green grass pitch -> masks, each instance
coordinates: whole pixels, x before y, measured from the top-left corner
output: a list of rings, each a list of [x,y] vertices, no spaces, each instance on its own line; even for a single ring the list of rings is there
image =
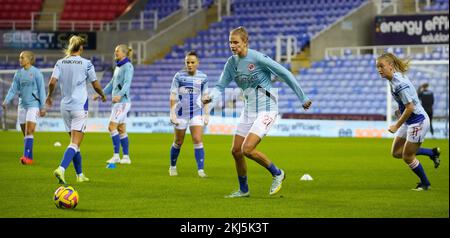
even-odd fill
[[[59,185],[52,172],[59,164],[69,140],[66,133],[36,133],[34,148],[35,163],[30,166],[21,166],[19,159],[23,150],[23,138],[20,132],[0,132],[0,217],[143,217],[184,218],[200,217],[245,218],[261,217],[282,218],[338,217],[353,218],[367,217],[371,218],[386,217],[390,218],[405,217],[449,217],[449,149],[448,140],[425,140],[424,147],[440,146],[442,152],[440,168],[434,169],[432,161],[423,156],[418,156],[432,184],[432,190],[424,192],[411,191],[418,180],[404,162],[391,157],[389,153],[392,139],[320,138],[266,137],[258,148],[263,152],[279,167],[285,170],[287,176],[280,194],[274,197],[268,196],[271,179],[269,172],[252,161],[247,161],[251,197],[238,199],[225,199],[224,196],[237,189],[238,185],[234,164],[230,151],[232,136],[204,136],[206,158],[205,169],[210,178],[202,179],[198,177],[191,138],[187,136],[177,163],[179,177],[168,177],[170,144],[174,135],[166,134],[129,134],[132,165],[118,165],[116,169],[107,169],[105,161],[112,155],[111,139],[108,133],[87,133],[81,147],[83,159],[83,173],[92,180],[86,183],[77,184],[72,163],[66,173],[66,181],[79,192],[80,202],[74,210],[57,209],[52,200],[53,193]],[[314,181],[300,181],[300,176],[307,173],[313,177]],[[53,147],[55,141],[61,141],[62,147]]]

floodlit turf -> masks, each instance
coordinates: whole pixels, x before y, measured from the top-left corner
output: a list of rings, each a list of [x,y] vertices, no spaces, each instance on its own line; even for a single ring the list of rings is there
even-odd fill
[[[269,156],[276,165],[285,170],[287,176],[280,194],[274,197],[268,196],[271,179],[269,172],[252,161],[247,161],[251,198],[225,199],[224,196],[237,189],[238,184],[233,160],[230,153],[231,136],[204,136],[206,158],[205,170],[210,178],[202,179],[197,176],[193,147],[188,135],[177,163],[179,177],[168,177],[170,147],[173,136],[169,134],[129,134],[132,165],[118,165],[116,169],[107,169],[105,161],[112,156],[111,138],[108,133],[88,133],[81,147],[83,159],[83,173],[92,180],[86,183],[77,184],[72,163],[66,173],[66,179],[79,193],[80,201],[76,209],[70,210],[57,209],[52,200],[53,193],[59,185],[52,172],[58,166],[69,139],[66,133],[36,133],[34,151],[35,163],[30,166],[22,166],[19,161],[23,148],[23,138],[19,132],[0,132],[0,217],[180,217],[184,218],[199,217],[277,217],[298,218],[321,217],[444,217],[449,218],[449,149],[448,140],[425,140],[424,147],[441,146],[441,168],[434,170],[432,161],[423,156],[418,156],[432,184],[432,190],[424,192],[411,191],[418,180],[411,170],[400,160],[393,159],[389,153],[391,143],[389,139],[318,138],[266,137],[258,148]],[[300,177],[307,172],[313,177],[314,181],[300,181]],[[62,147],[53,147],[55,141],[61,141]]]

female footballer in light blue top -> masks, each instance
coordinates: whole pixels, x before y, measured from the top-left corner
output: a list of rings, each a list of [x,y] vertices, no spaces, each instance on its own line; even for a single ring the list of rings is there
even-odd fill
[[[112,139],[114,155],[107,163],[111,163],[132,164],[129,155],[129,141],[126,129],[126,123],[127,115],[131,107],[130,92],[131,83],[133,78],[134,68],[131,62],[132,50],[131,48],[124,44],[120,44],[115,49],[115,53],[116,67],[111,81],[105,86],[104,90],[105,94],[112,94],[112,101],[113,105],[108,128]],[[123,157],[120,159],[119,154],[121,144],[122,146]]]
[[[241,115],[234,138],[232,149],[232,154],[235,160],[236,167],[240,186],[239,190],[227,196],[231,198],[238,197],[245,197],[249,196],[249,191],[247,181],[247,167],[244,156],[248,157],[269,170],[273,177],[273,181],[268,194],[273,195],[280,191],[282,183],[285,177],[284,171],[276,167],[269,159],[266,155],[256,150],[256,146],[260,143],[263,137],[267,134],[277,117],[277,98],[276,93],[271,87],[271,75],[274,74],[283,80],[295,93],[301,102],[302,106],[305,110],[310,107],[312,102],[305,95],[293,75],[281,65],[265,55],[254,50],[248,48],[248,32],[242,27],[238,27],[230,32],[229,40],[230,48],[234,55],[228,59],[218,83],[209,96],[203,98],[203,103],[216,102],[219,100],[227,85],[233,80],[244,92],[244,109]]]
[[[61,184],[67,184],[63,174],[73,159],[73,161],[77,176],[77,182],[84,182],[89,180],[82,172],[82,161],[81,154],[79,149],[83,139],[86,128],[86,122],[88,114],[88,103],[87,82],[91,83],[95,91],[102,96],[102,101],[106,101],[106,97],[103,92],[101,86],[96,77],[94,66],[89,60],[81,57],[83,50],[83,46],[85,42],[83,38],[78,36],[72,36],[69,41],[68,49],[66,51],[66,56],[62,59],[58,60],[54,68],[53,73],[49,82],[49,90],[46,102],[50,109],[52,105],[52,96],[57,83],[59,81],[61,92],[61,112],[65,125],[67,131],[71,137],[71,141],[65,152],[59,167],[54,172],[54,174]]]
[[[32,164],[33,160],[33,149],[34,135],[37,119],[39,116],[43,117],[46,113],[44,101],[45,101],[45,87],[42,73],[37,68],[33,66],[35,59],[34,54],[30,51],[22,51],[19,57],[19,61],[22,68],[15,73],[12,84],[6,96],[2,105],[5,110],[7,106],[18,92],[19,94],[18,120],[24,137],[24,152],[20,160],[22,164]]]
[[[194,152],[197,165],[198,176],[202,178],[208,177],[204,171],[204,162],[205,156],[202,139],[203,130],[203,126],[208,124],[209,118],[208,107],[206,104],[202,109],[201,97],[208,91],[208,82],[207,75],[197,69],[199,65],[199,60],[197,54],[193,51],[186,53],[185,62],[185,69],[176,73],[173,79],[170,91],[170,118],[171,122],[174,126],[175,137],[170,152],[170,159],[169,176],[178,176],[176,164],[185,135],[186,130],[188,126],[191,133],[194,146]]]
[[[395,133],[395,137],[392,146],[391,154],[396,158],[402,158],[420,179],[420,182],[414,190],[419,191],[428,190],[431,185],[420,162],[416,159],[416,155],[428,155],[435,163],[439,163],[439,148],[431,149],[420,148],[430,127],[430,122],[429,118],[421,104],[416,91],[409,79],[404,73],[408,70],[408,63],[401,60],[391,53],[386,53],[378,57],[376,66],[381,77],[389,81],[392,96],[398,104],[399,108],[397,115],[400,115],[398,121],[389,127],[388,132]]]

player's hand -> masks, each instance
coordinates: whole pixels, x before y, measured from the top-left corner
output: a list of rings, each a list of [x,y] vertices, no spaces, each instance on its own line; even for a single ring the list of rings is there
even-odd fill
[[[46,104],[48,108],[51,108],[52,106],[52,98],[51,97],[47,97],[45,104]]]
[[[97,94],[95,94],[92,98],[92,100],[96,101],[97,100],[98,100],[101,96]]]
[[[119,95],[112,97],[112,102],[115,103],[116,103],[120,102],[121,96]]]
[[[170,121],[173,125],[178,126],[179,124],[179,123],[175,115],[171,115],[170,117]]]
[[[393,134],[399,129],[396,125],[391,125],[388,130],[390,132]]]
[[[203,115],[203,121],[205,126],[207,126],[209,122],[209,115]]]
[[[101,98],[102,102],[106,102],[107,100],[106,95],[102,94],[104,95],[101,95]]]
[[[44,117],[46,114],[46,110],[44,109],[40,109],[39,113],[40,117]]]
[[[208,95],[204,95],[206,96],[203,96],[201,100],[203,104],[207,104],[211,102],[212,100],[212,98]]]
[[[2,104],[2,107],[5,112],[7,109],[7,105],[4,101]]]
[[[305,102],[302,106],[304,110],[308,110],[310,107],[312,103],[312,102],[313,101],[309,100]]]

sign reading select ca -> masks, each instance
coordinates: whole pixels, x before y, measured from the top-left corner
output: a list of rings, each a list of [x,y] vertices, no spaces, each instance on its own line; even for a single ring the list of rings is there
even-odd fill
[[[375,19],[375,44],[380,45],[430,44],[449,44],[449,14],[429,14],[427,15],[417,15],[383,16],[377,16]]]
[[[43,32],[21,31],[9,31],[7,32],[0,32],[1,40],[0,44],[1,48],[16,49],[21,49],[25,48],[32,49],[61,49],[67,46],[69,38],[73,35],[77,35],[82,37],[86,39],[86,45],[83,47],[86,49],[96,49],[96,32]]]

